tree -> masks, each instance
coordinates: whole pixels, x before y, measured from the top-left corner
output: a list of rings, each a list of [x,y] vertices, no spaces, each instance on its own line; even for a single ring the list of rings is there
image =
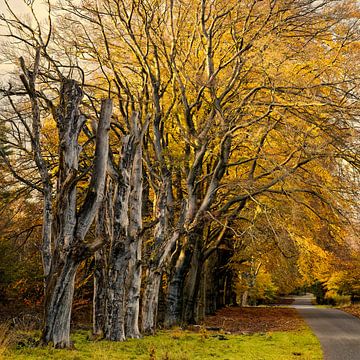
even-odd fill
[[[158,220],[154,238],[146,246],[146,271],[150,288],[144,291],[143,329],[152,332],[155,327],[158,290],[162,273],[169,267],[167,325],[181,321],[194,321],[194,306],[205,253],[210,254],[226,237],[220,236],[222,227],[232,229],[231,222],[261,194],[300,194],[303,190],[314,197],[323,196],[315,190],[316,184],[307,184],[305,178],[299,177],[299,188],[283,189],[285,182],[329,166],[329,159],[353,159],[353,149],[345,144],[344,139],[352,141],[353,129],[349,121],[356,110],[353,101],[356,94],[347,87],[347,82],[356,83],[356,73],[353,68],[344,76],[348,64],[340,53],[353,44],[355,33],[352,23],[345,33],[343,18],[351,18],[351,9],[344,7],[337,9],[332,1],[305,1],[295,4],[280,2],[244,2],[240,4],[211,2],[173,4],[164,2],[155,6],[145,3],[102,1],[98,5],[70,6],[66,9],[75,15],[70,21],[81,36],[80,42],[72,41],[76,48],[91,54],[103,81],[119,98],[125,109],[135,103],[145,106],[144,113],[151,114],[151,124],[146,142],[144,155]],[[205,240],[204,227],[215,222],[213,236]],[[84,23],[90,24],[95,31],[90,35]],[[302,27],[305,21],[310,24],[305,34]],[[330,65],[337,68],[336,72],[328,72]],[[178,191],[175,195],[172,187],[176,182]],[[100,85],[93,85],[99,91],[104,90]],[[89,63],[84,57],[81,64]],[[294,36],[298,41],[293,45]],[[84,46],[84,38],[89,45]]]
[[[166,280],[165,325],[198,321],[201,296],[212,289],[204,282],[215,283],[214,274],[209,277],[209,265],[222,269],[236,249],[240,258],[246,247],[252,253],[270,238],[269,250],[279,253],[305,248],[300,257],[304,270],[309,252],[327,255],[328,236],[322,236],[317,243],[306,233],[299,236],[288,222],[296,206],[305,209],[307,224],[318,217],[329,235],[333,225],[346,226],[339,219],[346,215],[342,208],[351,195],[354,183],[336,174],[342,165],[348,174],[358,172],[356,138],[359,132],[353,122],[358,113],[357,100],[358,69],[351,54],[357,52],[357,16],[350,2],[340,5],[331,0],[273,1],[229,1],[203,0],[196,2],[102,0],[95,3],[85,1],[80,4],[63,1],[59,9],[62,23],[44,39],[39,27],[35,32],[15,18],[23,43],[31,49],[38,49],[46,64],[29,72],[23,60],[23,83],[35,112],[40,103],[59,122],[60,164],[57,187],[57,204],[72,204],[54,207],[55,233],[51,236],[62,238],[65,230],[74,246],[71,251],[61,246],[55,252],[55,264],[65,271],[61,276],[73,278],[79,260],[91,254],[102,244],[108,244],[96,254],[95,333],[103,331],[107,339],[116,340],[139,336],[138,325],[140,282],[144,284],[141,314],[143,332],[154,332],[156,328],[158,300],[162,280]],[[107,195],[102,203],[97,222],[97,241],[84,244],[83,239],[102,196],[98,197],[79,236],[73,223],[81,224],[83,210],[74,216],[76,205],[84,198],[66,180],[68,175],[78,184],[79,179],[66,164],[66,158],[77,168],[78,158],[62,147],[66,129],[61,126],[69,105],[76,115],[68,117],[77,129],[68,149],[77,147],[80,129],[87,134],[85,144],[92,144],[93,131],[83,125],[76,113],[92,118],[99,106],[98,99],[109,95],[117,101],[112,118],[107,179],[98,178],[100,194],[106,181]],[[231,292],[232,272],[225,269],[215,288]],[[81,91],[62,73],[68,68],[73,76],[82,81],[86,100],[81,108]],[[90,145],[82,163],[90,166],[94,160]],[[244,237],[249,236],[259,245],[251,247]],[[63,325],[69,318],[69,311],[61,310],[66,317],[59,320]],[[40,179],[45,185],[48,168]],[[74,171],[84,180],[87,173]],[[295,221],[296,227],[301,228],[306,223]],[[65,284],[61,277],[57,281],[59,288]],[[17,179],[28,181],[28,174]],[[44,87],[34,92],[35,85]],[[36,85],[33,79],[42,79]]]
[[[51,28],[45,43],[40,28],[35,32],[12,13],[13,20],[5,19],[12,37],[19,38],[27,45],[33,46],[35,52],[33,67],[27,66],[24,59],[20,57],[20,64],[23,72],[20,77],[23,87],[20,91],[2,90],[7,97],[28,95],[30,104],[30,118],[26,118],[18,107],[10,100],[10,104],[15,112],[18,122],[24,127],[32,145],[31,152],[26,149],[33,157],[41,178],[42,188],[33,184],[13,171],[14,176],[43,193],[44,203],[43,232],[43,260],[46,279],[45,298],[45,314],[42,341],[46,343],[52,342],[55,347],[70,347],[70,320],[76,270],[82,260],[91,255],[101,244],[94,242],[90,243],[83,241],[103,198],[108,151],[108,133],[113,102],[109,99],[102,102],[96,137],[96,148],[91,166],[92,174],[84,200],[79,204],[77,197],[77,186],[79,182],[89,170],[82,172],[79,168],[79,158],[81,150],[79,136],[84,126],[86,119],[79,109],[83,95],[83,91],[77,81],[63,76],[57,64],[50,56],[47,48],[51,35]],[[52,185],[40,138],[43,127],[44,116],[50,115],[57,124],[59,142],[56,192],[54,207],[52,203]],[[49,97],[50,92],[42,91],[40,81],[52,79],[52,71],[56,72],[59,96],[57,100]],[[3,157],[10,170],[14,168],[4,152]],[[25,36],[27,31],[32,35],[31,42]],[[17,34],[17,25],[21,26]],[[33,127],[28,126],[28,120]],[[45,63],[41,63],[42,57]]]

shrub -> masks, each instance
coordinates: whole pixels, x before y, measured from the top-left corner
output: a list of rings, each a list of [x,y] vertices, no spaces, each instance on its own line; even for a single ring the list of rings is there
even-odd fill
[[[351,303],[351,296],[349,295],[341,295],[337,293],[334,291],[328,291],[325,295],[325,303],[330,305],[337,306],[350,305]]]

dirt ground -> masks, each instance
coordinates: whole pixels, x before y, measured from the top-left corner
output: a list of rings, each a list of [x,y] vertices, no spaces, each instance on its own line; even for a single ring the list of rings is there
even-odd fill
[[[261,332],[284,331],[288,331],[300,329],[304,327],[304,322],[295,309],[282,307],[228,307],[220,310],[213,316],[208,316],[205,320],[202,325],[206,328],[210,329],[215,328],[220,328],[227,332],[248,334]]]

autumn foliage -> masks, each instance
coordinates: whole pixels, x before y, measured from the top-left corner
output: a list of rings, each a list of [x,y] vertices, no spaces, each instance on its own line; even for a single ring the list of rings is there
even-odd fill
[[[38,247],[36,260],[22,259],[26,267],[37,267],[42,256],[47,304],[57,302],[55,293],[67,280],[73,288],[64,292],[71,306],[77,268],[86,260],[90,265],[85,276],[94,273],[94,333],[112,340],[122,340],[155,331],[160,323],[169,326],[197,321],[225,304],[266,302],[300,287],[321,281],[328,296],[358,296],[360,280],[358,272],[359,240],[358,236],[359,218],[359,8],[356,1],[309,0],[183,1],[104,0],[83,2],[60,1],[55,7],[49,2],[49,18],[41,25],[33,11],[33,23],[24,20],[9,8],[9,16],[1,19],[12,41],[17,43],[16,51],[5,52],[5,57],[21,69],[21,76],[2,86],[1,143],[1,170],[6,190],[2,197],[4,234],[0,246],[16,247],[9,230],[15,227],[13,218],[21,222],[22,246]],[[110,98],[113,104],[109,128],[100,128],[104,118],[104,98]],[[70,345],[68,333],[57,338],[48,333],[44,340],[62,348]],[[109,142],[102,154],[102,165],[95,159],[109,129]],[[42,231],[31,231],[34,211]],[[57,321],[70,323],[70,307]],[[71,263],[73,267],[69,279],[64,268]],[[70,82],[77,93],[68,95]],[[104,180],[99,174],[107,169]]]

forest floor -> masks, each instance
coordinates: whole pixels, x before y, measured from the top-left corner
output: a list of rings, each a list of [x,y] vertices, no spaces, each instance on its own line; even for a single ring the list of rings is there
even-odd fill
[[[360,318],[360,304],[354,304],[356,305],[351,305],[338,308],[341,310],[349,313],[359,318]]]
[[[203,323],[204,328],[220,328],[226,332],[241,334],[247,334],[280,331],[291,331],[300,329],[304,327],[304,323],[296,310],[292,308],[274,307],[228,307],[220,310],[213,316],[208,316]]]
[[[205,320],[202,324],[205,328],[220,328],[227,332],[242,334],[247,334],[278,331],[292,331],[304,328],[304,322],[296,310],[290,307],[281,307],[284,305],[289,306],[294,300],[292,299],[279,298],[272,306],[242,307],[226,307],[217,311],[215,315],[207,316]]]

